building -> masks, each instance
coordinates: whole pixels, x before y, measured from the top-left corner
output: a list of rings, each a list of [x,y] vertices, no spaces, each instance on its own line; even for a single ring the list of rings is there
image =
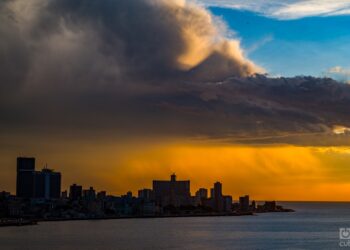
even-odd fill
[[[158,210],[158,206],[156,206],[156,204],[154,200],[154,194],[152,189],[143,189],[138,191],[138,198],[139,202],[138,207],[138,213],[142,215],[154,216],[157,212]]]
[[[248,195],[244,195],[246,196],[239,197],[239,210],[245,212],[249,211],[249,204],[250,204],[249,200],[249,196]]]
[[[265,211],[276,211],[276,202],[274,201],[266,201],[263,206]]]
[[[16,192],[16,196],[22,198],[29,198],[52,199],[59,199],[61,194],[61,173],[55,172],[53,170],[45,168],[41,171],[35,171],[35,158],[21,157],[17,157],[17,175]]]
[[[255,211],[257,206],[256,205],[255,199],[254,201],[253,199],[251,206],[251,210],[254,211]]]
[[[214,201],[214,210],[218,212],[220,212],[224,211],[224,199],[222,193],[222,184],[219,182],[215,182],[217,183],[214,183],[213,193],[213,197],[212,197]]]
[[[61,197],[63,199],[67,199],[68,198],[68,194],[67,190],[63,191],[62,190]]]
[[[208,198],[208,190],[204,188],[201,188],[196,192],[195,197],[195,205],[203,205],[203,200],[209,199]]]
[[[18,157],[17,160],[17,169],[16,190],[16,196],[22,198],[34,198],[35,196],[35,158],[22,157]]]
[[[190,184],[190,180],[180,181],[176,181],[176,176],[174,173],[169,181],[163,180],[153,180],[153,187],[154,197],[157,204],[163,207],[171,205],[176,207],[190,205],[191,203]]]
[[[220,213],[232,212],[232,196],[227,195],[223,195],[222,190],[222,185],[220,182],[216,182],[215,184],[214,182],[214,187],[210,189],[211,196],[208,200],[208,198],[202,198],[202,205],[206,207],[210,207],[213,211]],[[206,192],[202,191],[204,195],[204,193]]]
[[[82,197],[82,186],[80,185],[74,184],[70,186],[70,191],[69,196],[70,200],[80,200]]]
[[[36,171],[35,174],[35,198],[42,199],[59,199],[61,195],[61,173],[57,172],[55,172],[51,169],[45,168],[41,170],[43,171]]]
[[[104,200],[107,196],[107,195],[106,191],[101,191],[99,192],[98,192],[96,197],[97,197],[98,200]]]
[[[93,188],[93,187],[88,188],[90,189],[84,190],[83,191],[83,197],[85,201],[94,201],[96,198],[96,192]]]
[[[147,202],[150,201],[154,200],[153,190],[149,189],[143,189],[138,191],[138,198],[142,199],[142,200]]]
[[[232,212],[232,202],[233,204],[232,196],[226,195],[227,196],[223,196],[224,206],[223,205],[223,210],[226,212]]]
[[[210,197],[213,198],[215,197],[214,188],[211,188],[210,191]]]
[[[208,190],[204,188],[200,188],[196,193],[196,197],[202,198],[206,198],[204,199],[208,198]]]

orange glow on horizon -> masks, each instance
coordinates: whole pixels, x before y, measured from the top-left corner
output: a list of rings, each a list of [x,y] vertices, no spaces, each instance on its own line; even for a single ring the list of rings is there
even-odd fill
[[[175,172],[179,179],[190,179],[192,195],[200,187],[210,188],[216,180],[223,183],[223,190],[225,194],[232,195],[235,201],[241,195],[249,194],[255,200],[335,201],[350,201],[350,170],[348,166],[350,162],[350,148],[338,147],[301,147],[286,145],[238,145],[216,144],[209,142],[198,143],[188,142],[184,143],[172,142],[161,144],[143,141],[138,143],[132,142],[114,144],[100,143],[59,147],[44,151],[38,149],[33,151],[33,155],[37,157],[37,169],[47,161],[50,167],[62,172],[63,178],[63,190],[73,183],[80,183],[86,188],[93,186],[98,190],[105,190],[109,193],[117,195],[123,194],[130,190],[136,195],[138,189],[151,188],[153,179],[169,179],[171,173]],[[5,184],[14,193],[15,167],[14,162],[6,163],[7,168],[0,175],[1,179],[8,180]]]

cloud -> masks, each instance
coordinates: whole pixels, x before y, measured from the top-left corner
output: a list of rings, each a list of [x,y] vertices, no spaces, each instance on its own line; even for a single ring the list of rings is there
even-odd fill
[[[284,1],[270,0],[254,1],[232,0],[201,0],[199,1],[207,6],[211,6],[229,8],[247,10],[263,14],[264,15],[273,18],[284,20],[296,19],[313,16],[327,16],[348,15],[350,12],[350,5],[349,1],[345,0],[336,0],[332,1],[324,0],[290,0]]]
[[[335,125],[333,128],[333,132],[338,135],[345,134],[350,132],[350,128],[338,125]]]
[[[32,98],[23,96],[1,108],[2,115],[0,130],[9,134],[33,134],[44,136],[59,134],[63,136],[86,137],[127,137],[131,138],[144,137],[155,138],[168,137],[213,140],[217,140],[235,144],[265,144],[284,143],[298,145],[349,145],[349,133],[334,135],[334,126],[341,123],[343,127],[350,127],[349,113],[350,95],[350,86],[332,80],[308,77],[286,78],[268,78],[263,75],[247,78],[232,77],[220,82],[190,82],[166,83],[159,85],[139,84],[136,92],[126,88],[107,88],[102,92],[91,91],[75,93],[49,93]]]
[[[208,11],[189,1],[141,0],[88,0],[39,0],[31,1],[17,0],[2,2],[0,6],[0,61],[2,68],[0,72],[0,135],[5,135],[9,143],[12,136],[36,135],[42,138],[61,136],[66,138],[91,136],[112,137],[124,136],[133,137],[170,137],[218,139],[238,143],[274,143],[342,145],[349,142],[347,134],[336,138],[331,128],[338,123],[350,128],[349,112],[350,86],[332,80],[307,77],[285,78],[271,78],[254,74],[262,70],[245,57],[237,39],[226,39],[223,23],[210,15]]]
[[[326,75],[330,77],[332,77],[338,80],[346,83],[350,83],[350,70],[342,67],[340,66],[336,66],[327,70]]]
[[[273,41],[274,39],[273,35],[268,35],[264,37],[256,42],[247,49],[247,54],[249,54],[257,50],[267,44]]]
[[[2,72],[1,80],[9,85],[22,84],[29,90],[33,88],[40,89],[42,83],[54,87],[65,85],[70,87],[83,85],[88,88],[89,84],[102,85],[126,81],[130,82],[174,79],[178,77],[194,80],[198,79],[219,80],[231,75],[248,76],[262,70],[246,58],[237,39],[226,39],[224,25],[204,9],[188,1],[142,0],[129,1],[125,0],[90,1],[50,0],[36,0],[32,2],[21,0],[5,1],[1,8],[1,24],[0,30],[2,34],[1,55],[2,64],[6,67]],[[212,64],[209,72],[207,64]]]

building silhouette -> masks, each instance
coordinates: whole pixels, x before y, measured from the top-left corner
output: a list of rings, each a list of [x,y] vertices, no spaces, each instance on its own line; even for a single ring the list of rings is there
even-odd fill
[[[45,168],[41,170],[43,171],[36,171],[35,174],[35,198],[48,199],[59,199],[61,195],[61,173],[55,172],[51,169]]]
[[[104,200],[107,196],[107,192],[105,191],[101,191],[97,193],[96,198],[99,200]]]
[[[244,195],[246,196],[239,197],[239,210],[245,212],[249,211],[249,206],[250,204],[249,197],[248,195]]]
[[[144,201],[148,201],[146,202],[154,200],[154,197],[153,190],[149,189],[143,189],[138,191],[138,198],[142,199]]]
[[[18,157],[17,160],[17,169],[16,190],[16,196],[22,198],[34,198],[35,196],[35,158],[22,157]]]
[[[61,198],[63,199],[67,199],[68,198],[68,194],[67,190],[63,191],[61,193]]]
[[[70,186],[70,190],[69,195],[70,200],[80,200],[82,197],[82,186],[80,185],[74,184]]]
[[[83,191],[83,197],[85,201],[94,201],[96,198],[96,192],[93,187],[88,188],[90,189],[84,190]]]
[[[153,180],[153,188],[155,201],[160,205],[164,207],[167,206],[175,206],[175,207],[191,205],[190,182],[189,180],[181,181],[176,181],[176,176],[174,173],[169,181],[163,180]]]
[[[213,194],[214,196],[212,197],[214,201],[214,210],[220,212],[224,210],[224,199],[222,193],[222,184],[220,182],[216,182],[215,184],[214,182]]]
[[[206,199],[207,200],[208,198],[208,190],[204,188],[200,188],[195,194],[195,205],[203,205]]]
[[[35,171],[35,158],[29,157],[17,157],[17,177],[16,192],[16,196],[22,198],[27,198],[50,199],[59,199],[61,194],[61,174],[50,169],[45,168],[41,171]]]
[[[214,182],[214,187],[209,190],[211,190],[210,194],[210,198],[202,198],[200,206],[201,205],[202,205],[206,207],[210,207],[213,211],[220,213],[233,211],[232,210],[232,196],[227,195],[223,195],[222,190],[222,185],[220,182],[216,182],[215,184]]]

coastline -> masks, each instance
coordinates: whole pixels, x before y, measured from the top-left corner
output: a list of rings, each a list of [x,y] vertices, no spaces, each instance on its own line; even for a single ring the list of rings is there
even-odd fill
[[[261,213],[277,213],[296,212],[292,209],[283,209],[285,210],[275,211],[255,212],[221,213],[214,213],[192,214],[187,214],[151,215],[127,216],[109,216],[97,217],[75,218],[51,218],[41,219],[43,218],[35,219],[9,219],[4,221],[0,221],[0,227],[23,226],[37,225],[41,222],[47,222],[70,221],[75,221],[98,220],[104,220],[137,219],[151,219],[174,218],[207,217],[220,217],[243,216],[256,216]]]

